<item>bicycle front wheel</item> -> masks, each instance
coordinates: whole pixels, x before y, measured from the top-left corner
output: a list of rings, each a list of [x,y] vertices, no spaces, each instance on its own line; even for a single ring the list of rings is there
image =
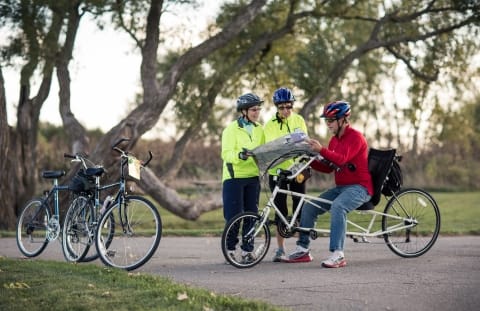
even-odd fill
[[[402,190],[394,195],[387,203],[384,213],[387,214],[382,217],[382,230],[387,231],[384,235],[384,239],[388,247],[396,254],[402,257],[417,257],[427,252],[434,244],[440,232],[440,212],[437,203],[431,195],[420,189],[411,188]]]
[[[126,196],[123,203],[116,202],[103,214],[97,227],[95,242],[98,254],[105,265],[123,269],[130,271],[138,268],[147,262],[154,254],[160,242],[162,231],[162,224],[160,216],[155,206],[151,202],[144,198],[139,196]],[[112,227],[114,227],[113,236],[112,235]]]
[[[62,234],[62,248],[64,256],[67,261],[76,262],[82,261],[89,249],[93,241],[94,230],[95,226],[94,221],[95,221],[94,212],[95,214],[93,203],[89,198],[82,196],[77,196],[72,202],[65,217]]]
[[[255,266],[264,258],[268,251],[270,244],[270,231],[268,225],[268,220],[263,222],[264,218],[257,214],[250,212],[244,212],[231,219],[226,225],[222,235],[221,246],[223,254],[227,262],[238,268],[249,268]]]
[[[48,222],[50,218],[50,213],[46,204],[42,199],[33,199],[27,203],[20,215],[17,222],[16,233],[16,239],[19,250],[27,257],[34,257],[42,253],[45,248],[48,244]]]

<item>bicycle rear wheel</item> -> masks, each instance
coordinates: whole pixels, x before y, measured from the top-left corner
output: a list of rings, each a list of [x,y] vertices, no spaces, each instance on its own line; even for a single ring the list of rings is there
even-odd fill
[[[95,239],[97,252],[105,265],[123,269],[130,271],[138,268],[147,262],[154,254],[160,242],[162,231],[162,224],[160,216],[156,208],[151,202],[144,198],[139,196],[126,196],[121,206],[118,201],[113,203],[111,207],[103,214],[98,225]],[[114,227],[114,233],[112,238],[111,233],[111,227]],[[107,243],[109,239],[111,243]]]
[[[50,218],[50,213],[47,206],[42,199],[33,199],[27,203],[20,215],[17,222],[16,233],[16,239],[19,250],[27,257],[34,257],[39,255],[49,243],[48,236],[48,222]]]
[[[226,225],[222,235],[221,244],[221,248],[226,261],[237,268],[249,268],[255,266],[264,258],[268,251],[270,244],[270,231],[268,225],[268,220],[262,224],[263,219],[260,215],[250,212],[244,212],[231,219]]]
[[[115,229],[115,225],[114,227],[115,222],[114,218],[112,214],[110,214],[110,219],[107,221],[105,223],[106,228],[103,230],[106,234],[104,242],[107,247],[109,246],[113,238]],[[84,258],[81,259],[81,262],[89,262],[97,259],[99,256],[97,252],[96,247],[90,247],[89,252],[86,253]],[[92,225],[91,232],[91,243],[95,243],[95,236],[97,229],[96,225],[98,222],[98,218],[96,222],[93,227]]]
[[[95,214],[93,203],[89,198],[82,196],[77,196],[72,202],[65,217],[62,234],[62,249],[64,256],[67,261],[76,262],[82,261],[85,256],[88,252],[93,240],[94,228],[94,219],[95,221],[94,212]]]
[[[427,252],[434,244],[440,232],[440,212],[437,203],[431,195],[420,189],[411,188],[402,190],[394,195],[388,202],[384,212],[387,216],[382,216],[382,230],[392,232],[384,234],[384,239],[388,247],[396,254],[402,257],[417,257]]]

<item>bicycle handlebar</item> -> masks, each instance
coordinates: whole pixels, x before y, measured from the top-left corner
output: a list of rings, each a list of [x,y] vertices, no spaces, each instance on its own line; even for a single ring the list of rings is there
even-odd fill
[[[122,157],[124,157],[128,156],[128,152],[119,148],[119,147],[117,146],[126,141],[130,141],[130,139],[128,138],[120,138],[117,142],[112,145],[112,150],[114,150],[121,154]],[[149,164],[153,157],[153,154],[149,149],[148,154],[148,158],[146,161],[142,161],[142,166],[145,167]]]
[[[341,167],[340,167],[331,161],[319,155],[317,157],[318,160],[329,167],[337,172],[339,172],[341,169]]]
[[[89,160],[85,158],[87,157],[81,154],[71,155],[73,154],[64,153],[64,158],[68,158],[72,159],[72,162],[81,162],[83,167],[86,169],[88,168],[86,161],[88,161]]]

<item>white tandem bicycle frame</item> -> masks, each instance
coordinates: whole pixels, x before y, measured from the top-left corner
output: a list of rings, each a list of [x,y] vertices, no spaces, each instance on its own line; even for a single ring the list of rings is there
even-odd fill
[[[388,199],[384,211],[380,212],[369,208],[362,210],[363,206],[353,212],[370,216],[367,226],[363,226],[353,221],[347,219],[348,226],[353,227],[352,231],[347,231],[345,235],[353,237],[355,242],[360,238],[366,242],[368,237],[383,237],[387,246],[396,254],[404,258],[417,257],[427,252],[434,245],[440,230],[440,214],[438,206],[433,197],[424,190],[413,188],[399,190]],[[297,226],[301,210],[297,208],[289,220],[283,215],[273,201],[278,194],[284,194],[301,198],[298,206],[308,203],[321,209],[320,202],[329,204],[333,202],[318,197],[279,188],[280,179],[270,196],[266,205],[258,214],[247,212],[239,214],[228,222],[222,235],[222,251],[227,262],[238,268],[249,268],[259,263],[267,254],[270,244],[270,225],[275,223],[269,219],[272,209],[279,219],[279,233],[287,239],[297,232],[308,232],[311,239],[316,239],[319,234],[330,234],[330,229],[322,228],[304,228]],[[319,155],[314,156],[304,156],[307,160],[297,169],[280,172],[278,178],[287,181],[292,180],[308,168],[313,161],[324,159]],[[251,243],[254,256],[246,260],[242,259],[242,245]],[[234,251],[228,248],[228,241],[234,239],[238,244]],[[381,217],[381,229],[372,231],[378,217]]]

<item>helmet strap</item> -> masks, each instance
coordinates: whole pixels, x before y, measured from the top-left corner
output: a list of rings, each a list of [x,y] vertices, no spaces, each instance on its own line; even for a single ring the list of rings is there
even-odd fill
[[[344,121],[342,123],[340,126],[340,119],[336,119],[336,120],[338,127],[337,132],[335,136],[338,138],[340,138],[341,134],[343,135],[343,134],[345,127],[348,123],[345,117],[340,118]]]
[[[244,113],[243,111],[248,111],[246,110],[242,110],[242,117],[247,124],[250,123],[254,123],[254,122],[250,120],[248,116],[248,112]]]

